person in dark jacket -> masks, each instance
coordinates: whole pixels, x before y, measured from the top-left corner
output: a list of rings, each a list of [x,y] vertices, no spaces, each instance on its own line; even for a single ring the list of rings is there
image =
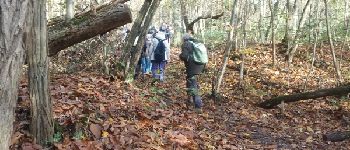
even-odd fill
[[[205,66],[204,65],[195,63],[192,56],[193,50],[194,48],[191,42],[196,42],[196,41],[191,35],[191,34],[186,33],[183,37],[182,51],[180,55],[180,59],[184,62],[186,69],[186,83],[187,93],[189,97],[188,102],[190,104],[194,103],[195,108],[200,108],[203,106],[201,97],[199,93],[199,86],[197,80],[197,75],[199,75],[203,70]]]

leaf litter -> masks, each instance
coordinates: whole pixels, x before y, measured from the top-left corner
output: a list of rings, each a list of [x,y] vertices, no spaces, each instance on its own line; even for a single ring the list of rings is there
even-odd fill
[[[303,101],[296,103],[286,104],[285,109],[265,110],[257,107],[256,104],[264,100],[278,95],[294,93],[302,90],[308,68],[297,63],[287,72],[284,67],[283,58],[279,58],[279,64],[274,68],[270,66],[271,62],[270,49],[263,49],[257,45],[255,55],[247,57],[247,71],[244,88],[239,88],[237,67],[240,65],[234,61],[229,62],[222,89],[223,101],[215,102],[210,98],[211,81],[220,63],[209,63],[207,73],[199,77],[205,105],[202,113],[198,113],[191,108],[186,106],[186,102],[184,66],[177,58],[179,50],[175,51],[174,58],[167,68],[168,77],[164,83],[151,84],[150,76],[146,76],[131,85],[127,85],[122,80],[109,81],[108,77],[94,73],[64,74],[53,74],[51,78],[50,90],[53,104],[55,127],[55,149],[70,149],[85,150],[108,149],[244,149],[332,149],[349,148],[349,141],[334,143],[322,142],[322,134],[335,131],[345,131],[349,125],[344,120],[349,114],[348,101],[341,101],[333,103],[334,98],[325,98],[315,101]],[[30,106],[27,81],[23,78],[19,90],[19,100],[16,112],[15,132],[11,141],[12,149],[43,149],[38,145],[34,144],[29,132]],[[308,83],[309,89],[335,85],[332,68],[316,68]],[[294,62],[309,62],[296,57]],[[222,57],[222,53],[217,51],[216,56]],[[289,80],[285,78],[290,74]]]

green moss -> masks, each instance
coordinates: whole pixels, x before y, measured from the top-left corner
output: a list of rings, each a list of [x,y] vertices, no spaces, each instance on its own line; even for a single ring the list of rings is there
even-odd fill
[[[87,16],[80,16],[71,20],[72,25],[78,25],[82,23],[83,22],[84,22],[90,18]]]

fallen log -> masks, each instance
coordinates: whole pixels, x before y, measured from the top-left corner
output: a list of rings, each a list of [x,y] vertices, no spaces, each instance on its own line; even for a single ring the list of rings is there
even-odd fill
[[[132,16],[129,7],[125,4],[115,3],[117,4],[112,4],[99,9],[95,15],[91,12],[80,15],[72,19],[68,23],[64,20],[60,21],[56,21],[56,23],[52,24],[48,27],[48,38],[49,56],[52,56],[56,54],[60,51],[66,48],[75,44],[91,38],[97,35],[106,33],[116,28],[132,22]]]
[[[350,85],[346,85],[348,86],[343,86],[332,88],[326,89],[322,89],[311,92],[299,93],[291,95],[285,95],[276,97],[265,101],[259,104],[260,107],[267,109],[271,109],[280,104],[283,102],[286,103],[294,102],[302,100],[314,99],[322,97],[340,95],[344,95],[348,93],[350,93]]]
[[[338,142],[343,141],[349,139],[350,139],[350,131],[347,131],[343,132],[337,132],[323,135],[323,140],[325,141]]]

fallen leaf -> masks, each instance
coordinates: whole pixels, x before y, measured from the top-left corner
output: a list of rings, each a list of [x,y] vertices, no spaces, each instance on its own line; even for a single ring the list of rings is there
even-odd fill
[[[311,136],[309,136],[306,140],[307,143],[309,143],[313,142],[313,137]]]
[[[109,136],[109,133],[106,131],[102,131],[102,137],[105,138]]]
[[[91,124],[90,126],[90,130],[97,139],[101,138],[101,131],[102,129],[100,125],[96,124]]]

